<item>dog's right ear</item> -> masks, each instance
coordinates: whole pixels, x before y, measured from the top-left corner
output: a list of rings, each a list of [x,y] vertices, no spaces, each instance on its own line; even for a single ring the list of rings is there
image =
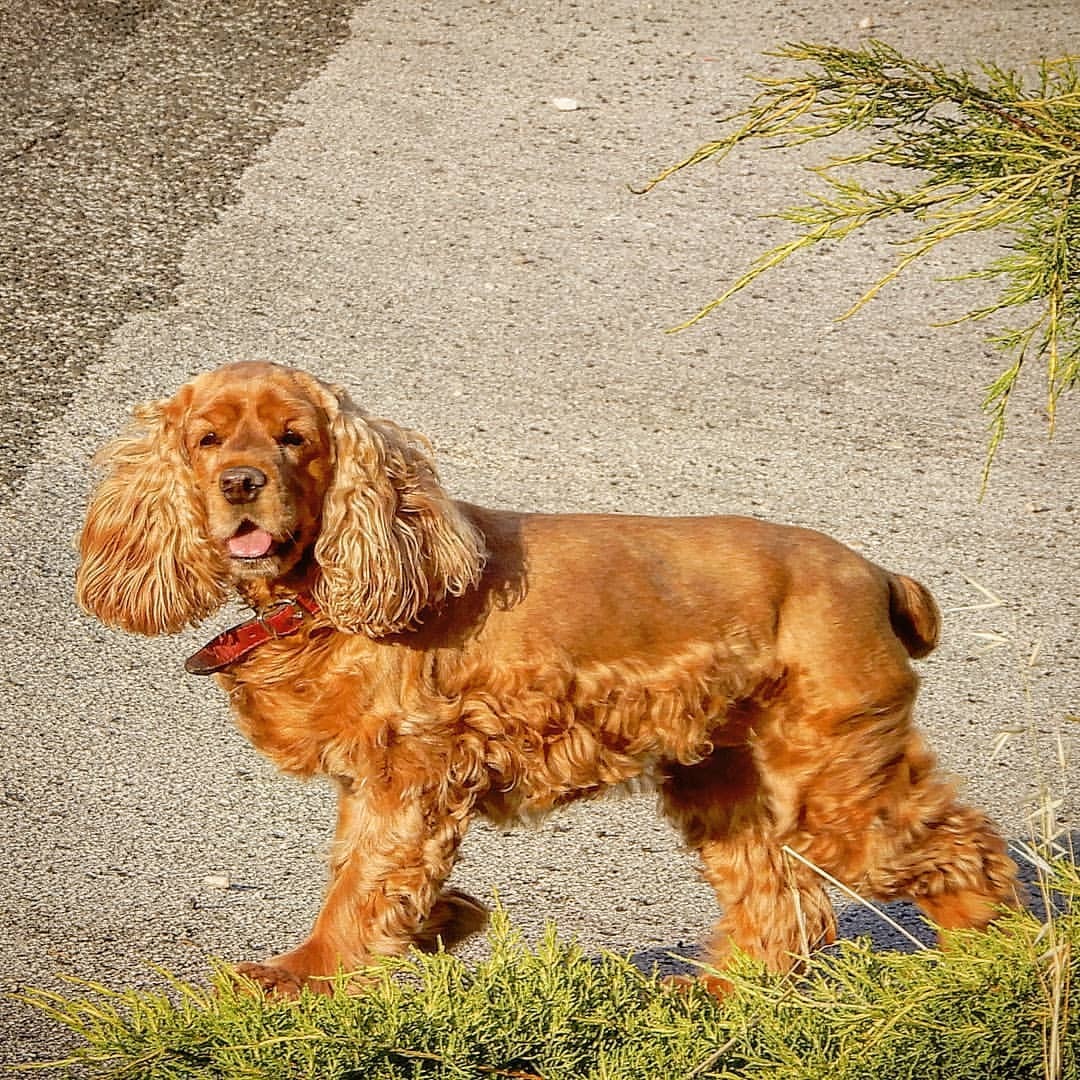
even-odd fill
[[[92,497],[80,541],[81,562],[76,575],[76,597],[81,606],[107,624],[147,635],[174,633],[201,620],[222,605],[228,595],[225,567],[208,540],[203,506],[181,444],[180,423],[184,403],[183,390],[175,399],[159,401],[136,409],[130,429],[95,456],[95,463],[106,471]]]

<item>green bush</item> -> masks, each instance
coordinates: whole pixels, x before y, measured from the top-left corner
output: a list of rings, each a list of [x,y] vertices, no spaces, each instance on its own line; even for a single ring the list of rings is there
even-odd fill
[[[697,321],[758,277],[806,247],[845,238],[879,220],[898,217],[912,224],[893,267],[841,317],[850,316],[907,268],[946,241],[992,229],[1007,245],[1001,257],[965,276],[1003,282],[997,301],[962,316],[978,321],[1010,310],[1023,321],[994,331],[990,339],[1010,357],[1010,364],[988,387],[984,405],[991,418],[987,471],[1004,433],[1009,399],[1024,366],[1034,356],[1046,371],[1048,424],[1052,433],[1058,397],[1080,381],[1080,68],[1075,58],[1042,61],[1030,86],[1016,73],[985,63],[978,75],[912,59],[876,40],[860,50],[806,43],[789,45],[774,54],[804,66],[804,73],[789,78],[758,80],[764,87],[748,109],[730,118],[731,133],[707,144],[651,181],[645,191],[682,169],[712,159],[720,160],[742,143],[758,141],[771,148],[793,147],[848,132],[865,141],[865,148],[813,167],[824,188],[807,203],[775,214],[799,226],[799,234],[760,256],[750,268],[684,326]],[[883,169],[899,178],[897,187],[869,186],[857,177],[869,169],[872,183],[878,183]]]
[[[552,927],[536,949],[528,949],[500,911],[493,920],[490,958],[472,969],[449,954],[415,955],[379,964],[362,994],[305,995],[296,1002],[264,999],[219,971],[210,990],[173,982],[162,992],[113,991],[84,982],[82,998],[32,991],[27,999],[76,1033],[81,1044],[66,1061],[48,1066],[75,1075],[139,1078],[315,1078],[571,1080],[671,1080],[676,1077],[859,1080],[1076,1080],[1080,1075],[1080,1019],[1070,1000],[1080,986],[1080,876],[1074,866],[1057,866],[1058,912],[1045,923],[1026,913],[1007,915],[988,932],[952,932],[946,949],[903,954],[874,951],[866,941],[846,942],[814,958],[800,978],[775,976],[743,957],[730,973],[736,989],[720,1003],[697,988],[676,992],[616,956],[587,957],[577,945],[560,943]]]

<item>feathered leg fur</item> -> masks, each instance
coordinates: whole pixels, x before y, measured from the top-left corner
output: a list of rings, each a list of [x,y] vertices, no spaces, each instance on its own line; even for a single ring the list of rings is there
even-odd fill
[[[911,899],[941,928],[986,926],[1002,907],[1019,904],[1014,865],[1002,839],[984,815],[956,801],[954,787],[941,773],[910,720],[910,696],[856,713],[798,715],[789,708],[800,696],[790,687],[783,703],[761,711],[753,725],[757,733],[748,748],[720,748],[702,765],[668,769],[661,790],[662,804],[699,858],[725,912],[706,954],[711,965],[722,968],[733,945],[767,962],[774,970],[788,970],[807,950],[835,939],[835,920],[821,876],[783,852],[785,845],[863,896],[883,901]],[[706,979],[713,991],[724,991],[724,979]]]
[[[307,940],[295,949],[264,962],[238,965],[238,972],[269,990],[292,996],[308,979],[313,990],[327,990],[327,973],[356,971],[379,956],[400,955],[412,945],[433,948],[441,937],[447,946],[481,929],[486,921],[485,908],[466,894],[442,888],[468,824],[467,813],[448,813],[434,807],[434,798],[400,802],[394,793],[395,807],[382,806],[389,794],[340,784],[338,824],[331,864],[331,880],[322,909]]]

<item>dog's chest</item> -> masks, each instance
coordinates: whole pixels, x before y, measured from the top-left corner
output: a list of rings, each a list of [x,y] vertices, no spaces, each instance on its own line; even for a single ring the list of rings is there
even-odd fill
[[[234,720],[245,736],[283,771],[303,776],[352,772],[344,767],[343,759],[360,757],[364,748],[380,743],[381,717],[389,704],[380,700],[380,681],[373,673],[370,658],[351,656],[345,661],[332,638],[304,636],[265,644],[254,657],[218,678],[229,696]]]

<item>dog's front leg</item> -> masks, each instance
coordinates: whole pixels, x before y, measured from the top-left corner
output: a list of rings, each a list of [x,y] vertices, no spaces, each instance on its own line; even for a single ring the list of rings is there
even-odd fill
[[[333,976],[357,970],[379,956],[400,954],[414,943],[425,944],[425,926],[436,911],[442,886],[451,869],[470,816],[467,807],[448,808],[440,795],[426,792],[404,794],[385,785],[341,780],[337,828],[331,862],[331,880],[324,904],[308,939],[295,949],[260,964],[240,964],[235,970],[272,992],[292,996],[305,984],[315,991],[330,991]],[[467,933],[483,926],[483,908],[463,895],[453,894],[450,906],[472,912],[473,924]]]

